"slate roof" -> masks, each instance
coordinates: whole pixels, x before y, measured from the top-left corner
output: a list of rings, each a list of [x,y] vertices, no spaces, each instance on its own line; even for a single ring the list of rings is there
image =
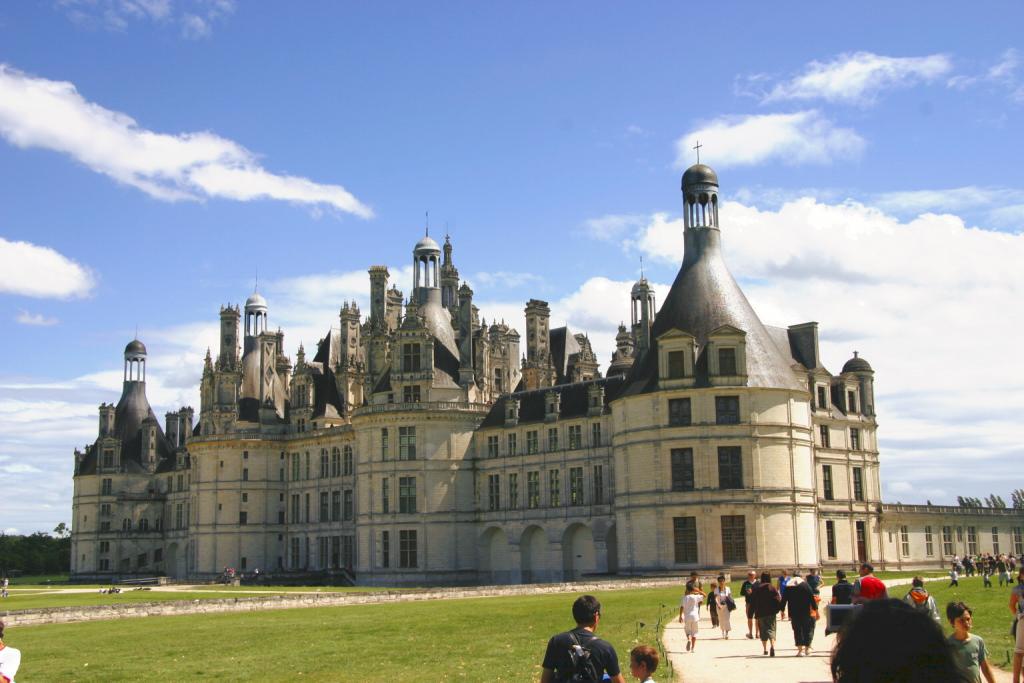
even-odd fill
[[[624,377],[618,376],[568,384],[558,385],[551,387],[505,395],[497,400],[481,424],[480,428],[504,425],[507,401],[512,397],[520,399],[518,424],[543,422],[546,414],[546,394],[552,390],[560,395],[560,405],[559,418],[564,419],[585,416],[589,413],[589,387],[596,385],[604,386],[604,412],[608,411],[610,402],[619,397],[625,387]]]

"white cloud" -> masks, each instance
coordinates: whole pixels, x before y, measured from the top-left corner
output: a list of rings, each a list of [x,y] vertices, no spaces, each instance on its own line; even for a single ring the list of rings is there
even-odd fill
[[[301,177],[272,174],[260,166],[255,155],[237,143],[208,132],[185,133],[174,135],[147,130],[126,114],[106,109],[82,97],[71,83],[33,77],[9,66],[0,64],[0,136],[20,148],[42,148],[66,154],[89,168],[165,201],[222,198],[239,200],[272,199],[329,208],[367,218],[374,213],[340,185],[319,184]]]
[[[95,278],[88,269],[51,248],[22,241],[8,241],[0,237],[0,292],[38,298],[49,298],[68,299],[88,296],[95,285]]]
[[[55,318],[46,316],[40,313],[32,313],[21,310],[15,318],[16,322],[23,325],[34,326],[49,326],[56,325],[59,321]]]
[[[543,283],[543,278],[536,274],[525,272],[499,271],[489,272],[481,271],[473,275],[472,282],[481,287],[493,287],[498,286],[510,288],[514,288],[521,287],[525,285],[537,285]]]
[[[121,32],[128,30],[134,23],[149,22],[157,26],[180,24],[183,38],[191,39],[208,38],[211,34],[213,24],[233,13],[235,6],[234,0],[149,0],[58,0],[56,4],[72,22],[80,26],[93,29],[98,28]]]
[[[980,85],[996,86],[1006,91],[1012,101],[1024,103],[1024,86],[1019,82],[1018,73],[1021,63],[1021,57],[1019,51],[1013,48],[1005,50],[998,61],[982,73],[971,75],[959,74],[948,79],[947,85],[952,88],[963,90]]]
[[[853,129],[838,127],[815,109],[791,113],[721,117],[701,125],[676,141],[676,165],[681,168],[692,164],[694,144],[699,140],[707,158],[718,168],[758,164],[770,161],[780,161],[790,164],[826,164],[836,160],[858,158],[866,143]]]
[[[1006,495],[1002,464],[1024,457],[1017,433],[1016,418],[1024,408],[1024,362],[1017,348],[1024,326],[1019,302],[1024,296],[1024,235],[968,227],[957,215],[924,214],[903,221],[878,209],[853,201],[829,204],[806,198],[786,203],[777,210],[764,210],[729,201],[721,207],[724,254],[731,270],[744,284],[744,290],[765,324],[784,326],[814,319],[820,322],[821,346],[826,366],[835,373],[856,348],[872,363],[876,373],[884,481],[915,481],[913,497],[894,485],[886,489],[909,503],[908,498],[950,502],[958,494],[986,495],[993,491]],[[683,222],[665,214],[653,214],[641,239],[629,245],[674,269],[683,257]],[[998,372],[993,372],[993,359],[998,359]]]
[[[880,194],[874,198],[873,203],[883,209],[901,214],[917,214],[931,211],[944,212],[957,212],[970,210],[981,211],[993,226],[1004,229],[1019,230],[1024,229],[1024,190],[1002,187],[963,186],[965,187],[931,190],[900,191]]]
[[[829,62],[812,61],[803,72],[786,82],[778,83],[762,97],[763,102],[822,99],[826,101],[865,105],[872,103],[882,90],[908,86],[923,82],[931,82],[952,70],[952,61],[946,55],[938,54],[921,57],[891,57],[862,51],[851,54],[843,54]]]
[[[621,238],[627,232],[644,226],[648,217],[642,215],[632,215],[608,214],[596,218],[585,220],[584,225],[585,232],[591,237],[603,241],[615,241]]]

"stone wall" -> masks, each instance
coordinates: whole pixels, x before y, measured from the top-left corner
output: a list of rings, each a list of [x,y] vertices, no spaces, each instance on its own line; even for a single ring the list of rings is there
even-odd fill
[[[537,584],[529,585],[389,591],[300,593],[266,596],[216,599],[175,600],[72,607],[58,607],[41,609],[0,612],[8,628],[52,624],[139,617],[151,617],[321,607],[330,607],[406,601],[439,600],[563,593],[567,593],[565,609],[568,616],[571,605],[569,596],[605,591],[676,586],[681,588],[681,578],[660,578],[586,583]]]

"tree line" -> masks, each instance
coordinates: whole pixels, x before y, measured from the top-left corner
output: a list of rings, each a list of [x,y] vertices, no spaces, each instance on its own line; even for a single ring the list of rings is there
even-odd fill
[[[71,546],[70,531],[62,522],[54,531],[54,535],[44,532],[38,532],[27,535],[11,535],[0,533],[0,575],[5,576],[21,574],[27,575],[68,573],[70,569],[70,554]]]
[[[1008,506],[1005,500],[1000,496],[994,493],[982,499],[976,497],[958,496],[957,500],[959,507],[972,508],[980,508],[984,507],[1005,509],[1011,507],[1017,510],[1024,510],[1024,489],[1017,489],[1011,492],[1011,505]]]

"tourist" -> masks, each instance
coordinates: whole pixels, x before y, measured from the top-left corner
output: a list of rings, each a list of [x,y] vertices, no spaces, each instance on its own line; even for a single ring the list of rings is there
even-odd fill
[[[916,609],[928,614],[936,623],[941,623],[941,618],[938,613],[937,606],[934,599],[924,587],[924,582],[921,577],[917,576],[912,579],[912,588],[905,597],[904,601]]]
[[[695,650],[699,624],[699,607],[706,596],[692,580],[686,584],[686,592],[681,600],[680,605],[679,621],[684,624],[684,628],[687,641],[686,648],[687,652]]]
[[[992,588],[991,576],[991,572],[987,564],[983,564],[982,567],[983,587],[988,588]]]
[[[1009,605],[1010,610],[1014,617],[1013,629],[1015,633],[1015,646],[1013,660],[1013,683],[1022,683],[1022,663],[1024,663],[1024,564],[1021,564],[1017,578],[1017,585],[1012,589]]]
[[[735,607],[731,592],[731,587],[727,585],[725,576],[720,574],[717,578],[717,584],[713,591],[713,598],[712,609],[718,613],[718,624],[724,639],[728,639],[731,628],[731,617],[729,605],[731,603]]]
[[[810,648],[813,638],[817,611],[813,591],[807,582],[796,573],[788,582],[786,589],[782,594],[781,606],[783,610],[788,606],[798,657],[810,653]]]
[[[948,639],[955,657],[963,670],[968,673],[971,678],[972,683],[980,683],[983,675],[988,683],[995,683],[994,674],[988,661],[984,640],[980,637],[970,633],[972,625],[972,611],[964,602],[951,602],[947,605],[946,612],[947,618],[955,631]]]
[[[861,604],[873,600],[884,599],[888,598],[887,590],[883,582],[873,575],[873,566],[868,563],[862,563],[859,570],[860,576],[854,584],[853,589],[853,604]]]
[[[741,586],[741,593],[745,601],[745,610],[748,628],[747,638],[752,640],[755,636],[754,634],[755,624],[753,606],[751,599],[751,595],[755,586],[757,585],[757,573],[753,570],[748,571],[746,579]]]
[[[630,653],[630,670],[634,678],[643,683],[654,683],[653,674],[656,670],[659,664],[660,660],[657,650],[651,646],[639,645],[634,648]]]
[[[0,597],[5,598],[9,597],[8,587],[9,589],[9,579],[5,576],[2,580],[2,585],[0,585]]]
[[[1011,583],[1007,559],[1001,554],[996,563],[996,570],[999,575],[999,583],[1000,587],[1006,586],[1007,587],[1011,587]]]
[[[901,600],[877,599],[867,601],[857,611],[844,630],[833,651],[830,665],[834,683],[967,683],[971,680],[959,667],[940,627],[927,615],[914,609]]]
[[[778,591],[780,595],[784,593],[789,580],[787,569],[782,569],[778,581]],[[780,620],[786,620],[785,606],[783,602],[780,612]]]
[[[836,576],[837,582],[832,587],[832,593],[831,604],[846,605],[852,604],[852,599],[854,587],[848,582],[845,570],[836,570]]]
[[[818,569],[812,568],[805,580],[812,590],[815,596],[820,595],[820,589],[823,583],[823,580]]]
[[[781,596],[778,590],[772,585],[769,572],[762,572],[760,583],[754,587],[751,598],[758,627],[758,635],[762,643],[763,654],[768,655],[770,642],[770,656],[775,657],[776,623],[776,617],[781,607]]]
[[[20,665],[21,659],[21,652],[17,649],[5,645],[3,640],[5,627],[5,623],[0,619],[0,680],[4,683],[14,683],[16,674]]]
[[[573,672],[573,662],[569,652],[576,647],[581,647],[590,652],[590,660],[594,665],[598,677],[606,673],[612,683],[625,683],[614,648],[607,642],[594,635],[599,625],[601,608],[599,601],[594,596],[586,595],[580,597],[573,603],[572,610],[573,617],[576,622],[576,628],[553,636],[548,643],[542,665],[543,671],[540,679],[541,683],[551,683],[562,680]]]
[[[959,578],[959,574],[955,566],[949,570],[950,583],[948,587],[959,587],[958,578]]]
[[[697,588],[699,590],[703,593],[703,585],[700,579],[697,571],[691,571],[689,581],[693,583]],[[716,617],[712,616],[713,626],[718,624],[714,621]],[[698,607],[698,614],[699,612],[699,605]]]

